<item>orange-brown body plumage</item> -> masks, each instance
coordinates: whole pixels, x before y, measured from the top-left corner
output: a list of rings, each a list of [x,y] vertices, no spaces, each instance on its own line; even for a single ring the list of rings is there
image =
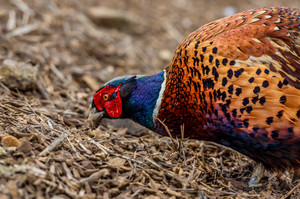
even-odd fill
[[[184,124],[186,137],[214,141],[235,149],[264,164],[267,168],[276,169],[282,169],[300,166],[300,46],[300,13],[298,9],[275,7],[250,10],[212,22],[200,28],[191,34],[178,46],[171,64],[166,70],[166,86],[158,118],[162,121],[172,130],[173,134],[180,136],[180,125]]]

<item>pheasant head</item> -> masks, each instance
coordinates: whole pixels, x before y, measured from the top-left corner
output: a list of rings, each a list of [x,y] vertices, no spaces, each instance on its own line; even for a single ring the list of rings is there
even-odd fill
[[[164,75],[164,71],[156,75],[152,76],[135,75],[129,76],[124,76],[118,77],[104,84],[94,95],[92,105],[92,109],[91,113],[89,117],[91,122],[94,127],[98,126],[102,118],[109,118],[113,119],[122,118],[127,118],[131,119],[152,130],[153,130],[154,126],[154,120],[157,116],[159,104],[161,100],[161,95],[159,95],[161,90],[161,86],[165,79]]]

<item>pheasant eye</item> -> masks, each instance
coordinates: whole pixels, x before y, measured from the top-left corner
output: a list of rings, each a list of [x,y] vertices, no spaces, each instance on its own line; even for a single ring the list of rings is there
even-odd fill
[[[108,94],[104,94],[103,96],[103,100],[106,101],[108,100],[109,96]]]

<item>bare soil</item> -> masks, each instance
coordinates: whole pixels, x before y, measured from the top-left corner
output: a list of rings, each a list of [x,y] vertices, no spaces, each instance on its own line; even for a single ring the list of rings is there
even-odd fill
[[[202,25],[231,13],[258,7],[280,5],[300,8],[300,0],[274,0],[270,1],[254,0],[216,0],[212,1],[188,0],[101,0],[1,0],[0,5],[0,68],[8,60],[12,60],[19,65],[33,67],[37,72],[37,76],[30,81],[25,78],[0,81],[0,153],[0,198],[120,198],[142,198],[146,199],[169,198],[300,198],[299,182],[292,180],[292,175],[288,172],[281,174],[266,173],[261,187],[249,188],[247,184],[255,163],[246,157],[227,148],[211,143],[192,140],[174,140],[158,135],[127,120],[105,121],[97,130],[90,130],[87,118],[92,94],[105,82],[116,76],[132,74],[144,74],[151,75],[159,72],[169,64],[176,46],[191,32]]]

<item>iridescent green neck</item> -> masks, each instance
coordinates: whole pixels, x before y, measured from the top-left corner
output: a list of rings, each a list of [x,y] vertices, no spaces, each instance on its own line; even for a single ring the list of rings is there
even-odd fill
[[[152,130],[154,129],[154,120],[157,116],[160,106],[165,83],[165,71],[164,71],[152,76],[137,76],[136,80],[136,89],[132,93],[128,100],[124,101],[123,108],[123,114],[120,116],[123,118],[129,118],[142,125]]]

